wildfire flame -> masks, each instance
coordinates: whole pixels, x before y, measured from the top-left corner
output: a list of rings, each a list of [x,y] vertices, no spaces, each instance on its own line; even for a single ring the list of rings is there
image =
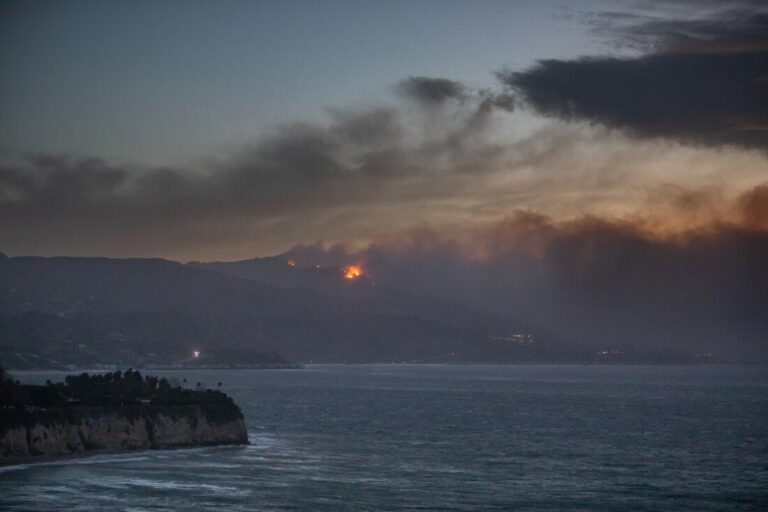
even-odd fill
[[[344,278],[349,279],[354,279],[360,277],[364,274],[363,268],[359,265],[348,265],[344,270]]]
[[[291,259],[290,258],[287,262],[288,266],[292,267],[296,266],[295,260]]]

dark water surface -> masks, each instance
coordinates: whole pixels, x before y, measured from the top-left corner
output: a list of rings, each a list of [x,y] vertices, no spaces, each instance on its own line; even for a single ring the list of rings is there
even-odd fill
[[[137,452],[0,469],[0,511],[70,510],[75,511],[403,510],[515,510],[538,511],[573,510],[768,510],[768,368],[741,366],[348,366],[322,365],[294,371],[195,371],[155,373],[214,386],[219,380],[242,407],[248,424],[252,446]],[[64,373],[18,373],[23,381],[61,380]]]

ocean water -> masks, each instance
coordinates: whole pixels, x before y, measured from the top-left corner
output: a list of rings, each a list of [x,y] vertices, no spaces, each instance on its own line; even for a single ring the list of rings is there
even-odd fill
[[[221,380],[223,390],[234,396],[246,414],[251,446],[148,451],[0,468],[0,511],[231,511],[256,510],[519,510],[524,511],[601,510],[693,511],[768,510],[768,368],[753,366],[479,366],[319,365],[291,371],[196,371],[155,373],[214,386]],[[19,373],[21,380],[39,382],[64,376],[56,373]]]

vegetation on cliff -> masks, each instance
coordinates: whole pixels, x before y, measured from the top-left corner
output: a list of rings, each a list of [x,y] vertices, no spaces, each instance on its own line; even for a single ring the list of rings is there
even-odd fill
[[[173,414],[189,410],[195,406],[200,407],[210,422],[224,422],[243,418],[242,413],[231,397],[218,390],[192,390],[174,386],[166,379],[153,376],[144,376],[138,371],[130,369],[124,372],[118,371],[112,373],[71,375],[66,377],[63,383],[53,383],[49,381],[44,385],[22,384],[10,378],[4,370],[0,367],[0,419],[18,418],[26,415],[10,414],[11,410],[24,411],[44,409],[48,411],[56,410],[57,415],[85,414],[88,410],[97,411],[120,409],[126,415],[136,414],[144,410],[151,411],[163,410]]]
[[[166,379],[142,375],[135,370],[93,375],[85,374],[68,376],[63,383],[48,382],[44,385],[22,384],[12,379],[0,368],[0,465],[42,456],[78,455],[96,451],[115,451],[248,443],[247,432],[242,412],[232,399],[220,391],[184,389],[173,385]]]

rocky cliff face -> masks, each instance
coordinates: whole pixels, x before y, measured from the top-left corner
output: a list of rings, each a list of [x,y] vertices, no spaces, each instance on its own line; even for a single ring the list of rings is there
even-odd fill
[[[224,444],[247,444],[247,433],[242,415],[237,407],[199,405],[187,406],[138,406],[114,408],[81,407],[27,411],[8,410],[0,412],[0,464],[37,456],[56,456],[85,453],[99,450],[116,451]]]

